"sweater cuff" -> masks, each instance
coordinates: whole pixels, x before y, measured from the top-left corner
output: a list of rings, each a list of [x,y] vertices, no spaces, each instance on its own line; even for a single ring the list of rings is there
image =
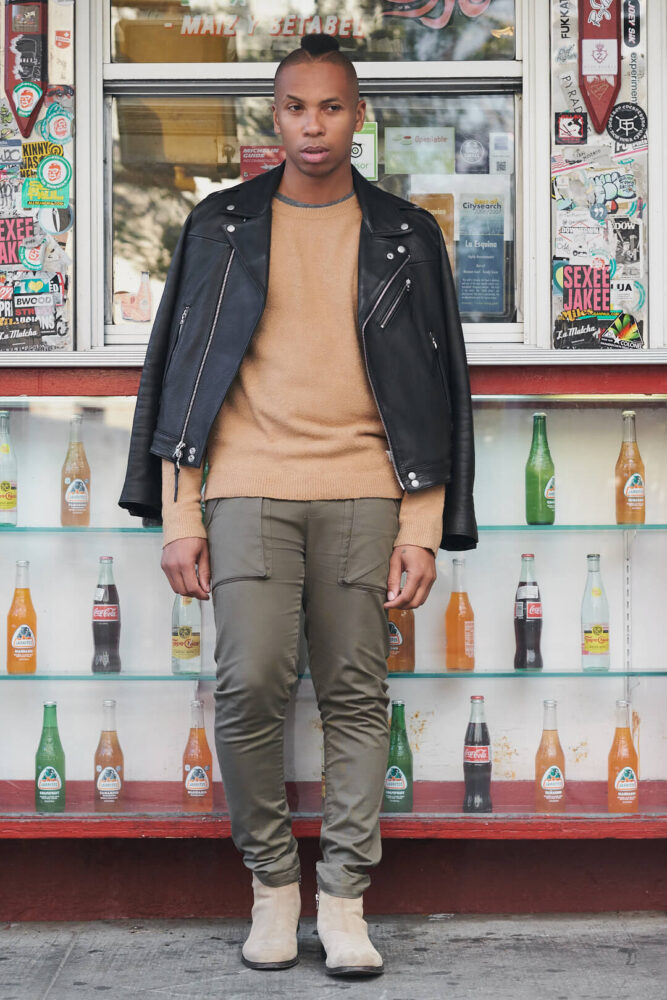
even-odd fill
[[[419,546],[429,549],[435,557],[438,551],[442,536],[442,523],[445,493],[445,486],[439,485],[411,494],[404,493],[399,510],[399,530],[393,547],[406,544]]]
[[[206,530],[202,522],[201,501],[201,492],[202,470],[185,467],[180,470],[178,498],[174,503],[174,468],[171,462],[163,459],[162,468],[163,491],[162,500],[163,528],[163,547],[171,542],[181,538],[192,537],[207,538]]]

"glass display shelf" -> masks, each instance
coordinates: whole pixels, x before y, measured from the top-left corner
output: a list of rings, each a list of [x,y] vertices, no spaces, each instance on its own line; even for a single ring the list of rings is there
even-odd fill
[[[56,534],[64,533],[83,534],[96,534],[100,533],[111,534],[162,534],[162,527],[114,527],[92,526],[87,527],[79,526],[30,526],[0,525],[0,534],[27,533]]]
[[[479,532],[538,532],[542,533],[561,532],[600,532],[643,531],[667,531],[667,523],[625,524],[608,524],[596,523],[539,525],[513,524],[478,525]],[[69,533],[80,534],[162,534],[162,527],[143,527],[139,526],[117,527],[91,526],[87,527],[71,526],[28,526],[0,525],[0,534],[26,533],[47,534]]]
[[[489,671],[485,670],[437,672],[419,671],[403,673],[399,672],[389,672],[388,679],[408,680],[445,679],[466,678],[471,679],[506,678],[538,678],[542,677],[557,678],[590,677],[601,678],[646,677],[667,677],[667,668],[651,669],[651,668],[640,669],[597,671],[567,670],[517,671],[513,669],[502,671]],[[14,674],[0,673],[0,680],[37,681],[167,681],[193,681],[216,682],[216,676],[212,673],[190,674],[119,672],[121,673],[52,673],[42,671],[32,674]],[[298,679],[312,680],[310,673],[298,673]]]

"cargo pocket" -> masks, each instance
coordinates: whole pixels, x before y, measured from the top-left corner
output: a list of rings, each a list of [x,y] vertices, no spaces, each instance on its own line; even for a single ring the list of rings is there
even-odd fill
[[[270,499],[259,497],[233,497],[212,499],[206,502],[205,525],[207,530],[211,563],[211,576],[213,588],[229,582],[250,579],[269,578],[271,570]]]
[[[400,500],[377,498],[359,498],[345,501],[344,519],[338,583],[375,592],[386,593],[390,558],[394,541],[398,533],[398,515]]]

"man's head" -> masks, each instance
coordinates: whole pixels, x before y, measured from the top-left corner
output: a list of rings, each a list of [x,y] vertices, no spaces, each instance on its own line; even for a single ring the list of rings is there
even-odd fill
[[[304,37],[300,48],[289,53],[278,66],[274,82],[274,129],[281,136],[288,164],[311,178],[325,178],[342,169],[349,169],[353,133],[363,126],[366,103],[360,99],[356,72],[350,60],[339,50],[337,41],[329,35],[310,35]]]

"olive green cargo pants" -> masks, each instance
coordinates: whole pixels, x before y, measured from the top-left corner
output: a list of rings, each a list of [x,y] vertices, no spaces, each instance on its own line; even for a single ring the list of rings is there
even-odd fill
[[[284,783],[284,725],[290,694],[297,679],[297,658],[302,606],[312,679],[323,724],[326,777],[326,790],[317,875],[319,886],[330,895],[355,898],[369,886],[369,871],[381,858],[379,818],[388,753],[387,684],[388,627],[384,607],[389,561],[398,529],[399,500],[374,498],[321,501],[298,501],[240,497],[209,500],[206,507],[216,633],[217,676],[215,734],[217,752],[230,813],[233,840],[248,866],[266,886],[278,887],[299,879],[300,871],[296,840],[293,836]]]

